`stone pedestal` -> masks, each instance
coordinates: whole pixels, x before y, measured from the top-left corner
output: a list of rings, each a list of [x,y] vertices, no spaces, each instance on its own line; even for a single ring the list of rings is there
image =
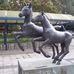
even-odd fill
[[[18,61],[18,74],[74,74],[74,65],[72,63],[65,60],[64,59],[61,63],[61,65],[52,64],[52,61],[54,61],[50,58],[29,58],[27,59],[23,59]]]

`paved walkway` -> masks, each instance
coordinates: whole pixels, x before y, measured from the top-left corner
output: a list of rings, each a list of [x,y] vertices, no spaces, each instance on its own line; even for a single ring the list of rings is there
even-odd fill
[[[10,55],[4,55],[0,56],[0,74],[18,74],[18,69],[17,68],[19,58],[20,59],[31,58],[35,57],[33,58],[37,57],[35,58],[44,57],[41,53],[40,55],[35,53],[31,53],[29,54],[24,54]]]
[[[23,52],[20,50],[17,49],[15,50],[1,51],[0,52],[0,74],[18,74],[18,68],[17,67],[19,58],[20,59],[31,58],[35,57],[33,58],[42,58],[40,57],[46,58],[41,54],[39,54],[33,53],[33,50],[26,50]],[[63,59],[68,61],[74,63],[74,40],[73,40],[70,47],[70,53]],[[52,55],[51,51],[50,54],[51,55]],[[28,53],[28,51],[29,51],[29,52]]]

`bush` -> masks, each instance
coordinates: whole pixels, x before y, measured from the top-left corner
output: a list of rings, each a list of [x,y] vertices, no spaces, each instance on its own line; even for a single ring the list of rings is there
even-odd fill
[[[59,11],[58,7],[52,3],[54,3],[54,1],[52,0],[32,0],[33,10],[34,11],[39,11],[39,13],[42,9],[46,12],[51,12],[58,13]],[[6,10],[20,10],[21,6],[22,8],[25,2],[30,2],[27,0],[20,0],[19,5],[16,0],[10,0],[10,1],[7,5],[3,4],[0,5],[0,9],[3,10],[3,9]],[[24,2],[23,3],[23,1],[24,1]]]

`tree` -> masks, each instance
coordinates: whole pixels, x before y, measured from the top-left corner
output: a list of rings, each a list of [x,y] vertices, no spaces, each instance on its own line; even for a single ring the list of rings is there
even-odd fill
[[[44,10],[45,12],[49,12],[58,13],[60,10],[59,6],[57,6],[57,4],[55,0],[10,0],[10,2],[6,5],[2,5],[4,4],[0,5],[0,9],[14,10],[20,10],[20,8],[22,8],[25,2],[26,3],[27,3],[31,1],[33,6],[33,11],[39,11]],[[4,0],[0,0],[2,1]]]
[[[34,12],[35,11],[39,11],[44,10],[46,12],[52,12],[56,13],[59,12],[56,6],[53,5],[52,1],[46,0],[33,0],[32,3]]]
[[[4,10],[4,9],[7,9],[8,5],[6,4],[7,2],[5,2],[5,0],[0,0],[0,10]],[[7,0],[6,0],[7,1]]]
[[[9,4],[10,10],[18,10],[20,6],[19,1],[17,0],[10,0]]]

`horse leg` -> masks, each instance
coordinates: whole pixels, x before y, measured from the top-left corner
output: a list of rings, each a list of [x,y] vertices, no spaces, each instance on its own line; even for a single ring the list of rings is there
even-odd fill
[[[58,46],[59,45],[53,44],[54,45],[56,49],[57,55],[59,55],[59,51]],[[55,57],[54,55],[54,57],[53,60]]]
[[[35,41],[43,41],[44,40],[43,37],[40,37],[32,39],[32,44],[34,52],[39,53],[40,53],[40,51],[36,50]]]
[[[47,58],[51,56],[49,55],[47,55],[42,49],[43,46],[47,44],[48,44],[49,39],[48,39],[44,41],[45,42],[41,44],[43,45],[39,46],[39,49],[46,58],[47,56]]]
[[[66,39],[65,44],[65,48],[63,53],[56,64],[59,65],[62,60],[69,52],[69,48],[72,38],[68,38],[70,39]]]
[[[18,33],[14,33],[15,40],[17,43],[19,47],[23,52],[24,50],[24,49],[19,40],[19,38],[24,37],[22,35],[24,34],[21,32]]]
[[[57,63],[56,63],[58,66],[64,57],[65,56],[69,53],[69,47],[66,47],[66,49],[59,59]]]
[[[53,53],[52,59],[56,58],[55,57],[55,50],[53,45],[51,45]]]
[[[61,52],[59,53],[58,54],[54,59],[52,63],[56,63],[56,61],[58,61],[60,56],[64,53],[64,49],[65,45],[63,42],[61,45]]]

